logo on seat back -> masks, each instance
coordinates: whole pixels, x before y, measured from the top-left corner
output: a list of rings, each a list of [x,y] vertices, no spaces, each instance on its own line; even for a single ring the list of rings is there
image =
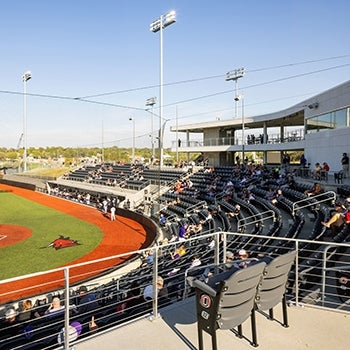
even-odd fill
[[[210,308],[211,304],[211,300],[210,296],[206,294],[202,294],[200,298],[200,305],[204,308]]]

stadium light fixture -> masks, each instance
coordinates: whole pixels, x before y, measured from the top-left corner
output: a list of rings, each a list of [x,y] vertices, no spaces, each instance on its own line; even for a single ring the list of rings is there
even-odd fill
[[[235,104],[235,117],[237,117],[238,111],[238,101],[236,101],[236,97],[238,96],[238,80],[244,76],[245,74],[245,70],[244,68],[240,68],[226,73],[226,81],[234,81],[235,83],[235,99],[236,103]]]

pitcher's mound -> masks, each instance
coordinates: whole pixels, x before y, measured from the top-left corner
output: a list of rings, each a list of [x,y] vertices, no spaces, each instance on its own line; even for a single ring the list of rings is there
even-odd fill
[[[31,230],[27,228],[22,226],[5,224],[0,224],[0,248],[11,245],[24,240],[31,236],[32,232]]]

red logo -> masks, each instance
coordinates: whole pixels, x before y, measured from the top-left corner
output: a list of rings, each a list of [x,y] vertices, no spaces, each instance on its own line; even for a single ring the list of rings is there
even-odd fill
[[[206,294],[202,294],[200,300],[200,305],[205,308],[210,308],[211,304],[211,300],[210,296]]]

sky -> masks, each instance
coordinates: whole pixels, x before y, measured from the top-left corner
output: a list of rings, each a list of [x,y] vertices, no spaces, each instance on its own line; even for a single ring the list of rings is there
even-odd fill
[[[176,22],[163,30],[163,120],[165,131],[164,147],[169,147],[176,138],[175,133],[169,133],[170,126],[235,118],[234,102],[235,82],[225,80],[227,72],[243,67],[246,73],[238,82],[239,93],[244,95],[244,111],[246,117],[274,112],[286,108],[349,80],[350,70],[349,22],[350,4],[349,0],[294,0],[290,1],[270,0],[217,0],[146,0],[13,0],[1,2],[0,21],[0,131],[0,147],[12,148],[23,147],[24,118],[27,122],[27,147],[61,147],[130,147],[135,133],[135,147],[151,147],[151,133],[156,134],[159,127],[160,35],[150,31],[150,23],[171,10],[176,10]],[[24,107],[24,86],[22,75],[29,70],[33,76],[27,83],[26,109]],[[146,111],[145,101],[152,96],[158,99],[153,111]]]

